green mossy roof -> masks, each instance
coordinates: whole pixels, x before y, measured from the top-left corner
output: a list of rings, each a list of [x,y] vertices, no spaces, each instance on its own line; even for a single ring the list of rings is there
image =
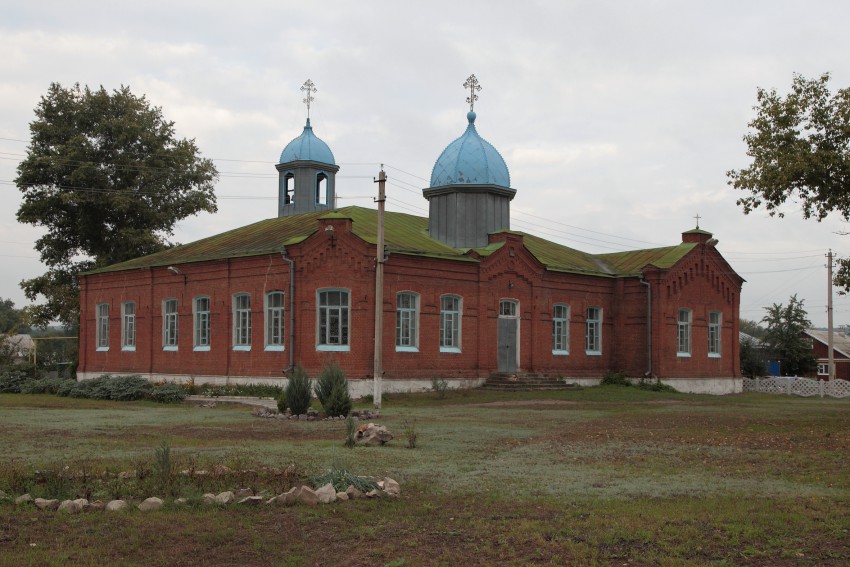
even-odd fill
[[[174,247],[161,252],[105,267],[88,273],[99,273],[268,254],[281,252],[288,246],[302,242],[318,231],[318,219],[352,219],[352,233],[371,245],[377,242],[377,210],[353,206],[330,212],[325,211],[268,219],[190,243]],[[643,267],[649,264],[662,268],[669,268],[696,246],[692,243],[669,247],[599,255],[589,254],[525,233],[510,231],[522,235],[527,250],[549,270],[609,277],[617,277],[638,275]],[[440,258],[473,263],[479,261],[465,249],[455,249],[431,238],[427,231],[428,219],[403,213],[387,212],[385,216],[385,244],[390,253]],[[505,244],[498,242],[474,250],[479,257],[487,257]]]

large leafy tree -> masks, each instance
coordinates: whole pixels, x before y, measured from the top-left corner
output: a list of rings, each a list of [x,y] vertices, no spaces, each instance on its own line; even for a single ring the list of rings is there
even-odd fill
[[[846,220],[850,220],[850,88],[840,89],[833,95],[828,87],[829,74],[825,73],[815,79],[808,79],[800,75],[794,75],[790,92],[784,98],[774,90],[757,89],[756,117],[749,123],[750,131],[744,137],[752,163],[748,168],[727,172],[730,185],[749,194],[736,200],[746,214],[764,206],[770,215],[783,216],[780,206],[789,201],[799,204],[805,218],[814,218],[819,221],[832,212],[837,212]],[[837,263],[836,284],[850,292],[850,260],[842,258]]]
[[[800,375],[815,369],[817,360],[812,351],[810,343],[803,335],[803,331],[812,326],[804,306],[804,300],[798,299],[796,294],[789,298],[788,304],[775,303],[766,308],[766,314],[762,320],[767,328],[764,339],[774,353],[782,362],[782,371],[784,375]]]
[[[16,217],[20,222],[46,227],[47,233],[36,241],[36,249],[48,270],[42,275],[20,283],[26,295],[32,302],[42,295],[46,302],[29,308],[32,324],[45,325],[56,319],[68,325],[77,325],[79,314],[78,273],[168,248],[175,224],[180,220],[203,211],[216,211],[214,187],[218,174],[212,162],[201,157],[193,139],[181,139],[176,136],[173,122],[165,120],[159,107],[151,106],[144,96],[137,97],[125,86],[110,92],[101,87],[95,90],[77,85],[67,88],[53,82],[35,109],[36,119],[30,124],[31,138],[27,156],[18,166],[16,184],[24,196]]]
[[[0,334],[14,334],[27,332],[29,329],[25,322],[23,311],[16,308],[14,302],[10,299],[4,299],[0,298]]]

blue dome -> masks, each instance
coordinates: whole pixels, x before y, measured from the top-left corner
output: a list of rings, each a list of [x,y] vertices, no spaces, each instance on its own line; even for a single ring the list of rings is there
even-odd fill
[[[474,123],[476,116],[475,112],[469,112],[467,116],[469,124],[464,134],[449,144],[437,159],[432,171],[430,187],[437,187],[462,184],[481,185],[494,185],[510,188],[510,175],[505,161],[496,149],[479,135],[475,128]]]
[[[292,140],[283,150],[280,157],[279,163],[286,163],[296,161],[313,161],[328,164],[335,165],[334,157],[330,149],[327,144],[313,134],[309,118],[308,118],[302,134],[298,137]]]

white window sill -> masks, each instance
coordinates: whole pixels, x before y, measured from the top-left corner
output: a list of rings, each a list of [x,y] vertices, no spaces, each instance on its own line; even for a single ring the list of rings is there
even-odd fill
[[[210,346],[208,345],[203,345],[201,346],[197,346],[193,347],[193,351],[198,352],[206,352],[210,351]]]
[[[163,351],[167,351],[174,352],[178,351],[178,347],[176,346],[164,346],[163,349]]]
[[[461,349],[457,347],[440,347],[440,352],[445,353],[461,353]]]
[[[395,348],[396,352],[419,352],[419,351],[418,347],[404,346],[396,346]]]
[[[264,349],[266,351],[270,351],[281,352],[285,350],[285,346],[283,345],[266,345]]]
[[[677,355],[675,356],[682,358],[689,358],[691,357],[691,353],[683,352],[677,352]]]
[[[553,355],[558,356],[565,356],[569,355],[569,351],[559,350],[553,350],[552,353]]]
[[[233,346],[233,351],[244,351],[246,352],[251,350],[251,345],[237,345]]]
[[[109,351],[109,347],[108,346],[106,347],[96,347],[96,351],[99,352],[105,352]]]
[[[709,353],[708,356],[710,358],[721,358],[721,354],[717,353]]]
[[[136,351],[136,347],[134,346],[122,346],[122,351],[132,352]]]
[[[601,356],[602,352],[601,351],[593,350],[586,350],[586,355],[591,356]]]
[[[337,352],[346,352],[350,351],[350,345],[329,345],[321,344],[316,346],[316,351]]]

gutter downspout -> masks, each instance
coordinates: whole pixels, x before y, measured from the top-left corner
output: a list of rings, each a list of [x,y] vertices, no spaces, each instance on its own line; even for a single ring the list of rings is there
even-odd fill
[[[286,250],[282,250],[281,255],[282,259],[289,264],[290,270],[290,291],[289,328],[290,332],[289,351],[289,365],[284,371],[285,375],[294,368],[294,341],[295,337],[294,320],[295,294],[295,279],[294,281],[295,271],[294,260],[288,258]]]
[[[652,299],[651,284],[646,281],[642,274],[639,282],[647,287],[647,363],[648,369],[644,376],[651,377],[652,373]]]

